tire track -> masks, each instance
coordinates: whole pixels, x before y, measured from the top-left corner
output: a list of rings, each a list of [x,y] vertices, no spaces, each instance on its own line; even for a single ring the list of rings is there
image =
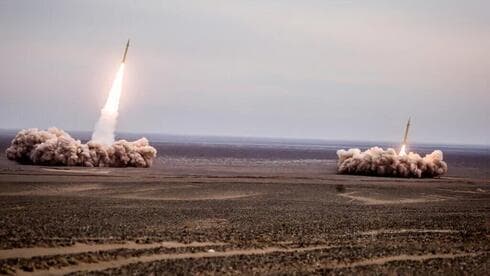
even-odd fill
[[[186,243],[172,242],[164,242],[143,244],[132,242],[128,242],[124,243],[93,244],[76,243],[72,246],[60,247],[40,247],[24,248],[6,249],[0,250],[0,259],[23,258],[41,257],[42,256],[58,255],[75,254],[92,252],[113,250],[118,249],[149,249],[162,247],[169,248],[194,247],[201,247],[221,245],[226,245],[223,243],[199,242]]]
[[[477,252],[473,253],[458,253],[450,254],[452,253],[442,254],[435,254],[413,255],[409,255],[405,254],[393,256],[386,256],[347,263],[339,263],[327,265],[322,269],[339,269],[352,268],[364,266],[378,265],[382,265],[386,264],[390,262],[399,261],[417,261],[421,262],[434,259],[454,259],[464,257],[473,257],[484,254],[488,254],[490,252]]]
[[[275,253],[304,252],[332,248],[336,246],[311,246],[313,247],[293,248],[289,248],[271,247],[255,249],[242,249],[225,251],[205,252],[190,253],[170,254],[159,254],[134,257],[94,263],[80,263],[75,265],[58,268],[51,268],[47,270],[37,270],[33,272],[17,271],[15,272],[19,275],[62,275],[82,271],[86,272],[93,271],[100,271],[108,269],[120,267],[137,263],[146,263],[165,260],[192,259],[203,258],[215,258],[242,255],[261,255]]]

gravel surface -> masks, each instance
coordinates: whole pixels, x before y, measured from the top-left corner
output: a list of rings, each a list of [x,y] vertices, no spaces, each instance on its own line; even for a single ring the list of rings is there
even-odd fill
[[[479,174],[474,174],[474,165],[465,170],[463,164],[473,164],[474,160],[459,158],[456,172],[437,179],[405,179],[336,175],[334,159],[278,159],[236,158],[236,149],[231,157],[160,156],[151,169],[42,167],[14,164],[0,154],[0,274],[26,273],[34,275],[57,274],[225,274],[454,274],[488,274],[490,262],[490,183],[487,164],[480,165]]]

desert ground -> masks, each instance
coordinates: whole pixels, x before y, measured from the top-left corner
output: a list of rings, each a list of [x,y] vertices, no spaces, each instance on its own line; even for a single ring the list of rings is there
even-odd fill
[[[296,145],[239,145],[163,142],[153,143],[159,153],[154,165],[149,169],[121,168],[50,167],[17,164],[6,159],[4,152],[12,136],[5,135],[0,138],[0,274],[38,275],[79,274],[313,274],[465,274],[488,275],[490,268],[490,156],[488,149],[443,149],[449,168],[449,174],[437,179],[406,179],[339,175],[335,173],[337,147],[300,147]]]

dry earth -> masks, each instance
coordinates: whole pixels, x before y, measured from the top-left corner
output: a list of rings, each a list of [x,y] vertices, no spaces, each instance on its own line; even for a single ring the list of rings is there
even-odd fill
[[[489,159],[469,160],[454,156],[454,171],[447,176],[437,179],[402,179],[336,175],[331,149],[325,153],[326,158],[239,158],[233,154],[218,156],[195,156],[164,154],[177,150],[171,145],[160,145],[156,165],[149,169],[119,168],[76,168],[31,166],[12,163],[0,154],[0,273],[33,275],[84,274],[109,274],[114,273],[137,274],[161,273],[176,274],[291,274],[295,273],[324,274],[392,273],[403,274],[488,274],[490,266],[490,182],[488,178]]]

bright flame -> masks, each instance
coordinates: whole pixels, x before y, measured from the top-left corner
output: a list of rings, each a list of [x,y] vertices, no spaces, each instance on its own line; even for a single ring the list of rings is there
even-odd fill
[[[124,68],[125,64],[123,63],[122,62],[117,73],[108,97],[106,102],[102,110],[102,112],[114,113],[118,113],[119,102],[122,90],[122,84],[124,73]]]
[[[113,143],[115,139],[114,134],[116,126],[118,114],[119,102],[122,90],[122,85],[124,73],[124,68],[125,64],[121,63],[110,91],[106,102],[104,106],[101,111],[100,117],[95,126],[94,131],[92,135],[92,141],[93,141],[109,145]]]
[[[399,155],[401,156],[405,156],[406,154],[406,146],[407,145],[403,144],[400,150],[400,151]]]

